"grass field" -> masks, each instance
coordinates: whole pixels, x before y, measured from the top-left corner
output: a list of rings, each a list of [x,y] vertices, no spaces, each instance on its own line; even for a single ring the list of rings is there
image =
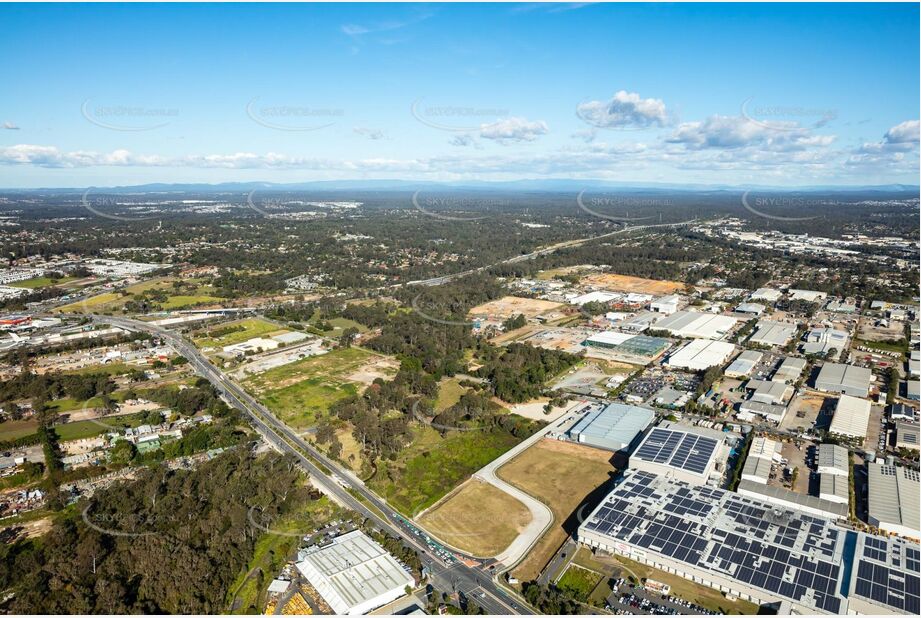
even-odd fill
[[[671,587],[671,595],[678,597],[715,612],[729,614],[741,614],[754,615],[758,613],[758,605],[742,600],[730,601],[719,591],[690,581],[679,576],[662,571],[623,557],[599,553],[594,556],[588,548],[581,547],[572,562],[586,568],[604,573],[610,577],[632,577],[642,580],[649,578],[667,584]]]
[[[340,509],[325,496],[317,500],[306,504],[301,510],[271,527],[282,534],[265,533],[257,540],[253,557],[228,591],[227,604],[233,614],[259,614],[264,604],[267,588],[273,577],[280,572],[285,563],[296,549],[300,540],[300,533],[306,533],[336,516]]]
[[[194,343],[200,347],[220,347],[237,344],[256,337],[260,337],[270,334],[278,334],[288,331],[275,324],[259,318],[249,318],[221,324],[209,330],[202,335],[194,338]],[[236,330],[223,335],[219,335],[222,330],[239,328],[243,330]],[[212,333],[219,336],[214,337]]]
[[[38,426],[37,422],[33,419],[25,419],[21,420],[8,420],[0,425],[0,441],[13,440],[18,438],[36,433]]]
[[[497,555],[509,545],[532,519],[526,506],[508,494],[489,484],[476,479],[471,479],[433,509],[423,515],[418,521],[445,543],[476,556],[489,557]]]
[[[477,470],[517,444],[518,440],[506,432],[486,432],[482,431],[450,432],[443,439],[439,432],[427,426],[420,425],[413,428],[414,438],[411,444],[400,453],[395,461],[380,461],[378,471],[369,482],[370,486],[401,512],[411,516],[434,504]]]
[[[459,378],[444,378],[439,384],[438,394],[435,409],[438,413],[457,403],[462,395],[468,390],[459,384]]]
[[[542,501],[550,507],[554,516],[554,525],[548,530],[522,562],[513,571],[514,576],[523,582],[535,579],[569,534],[562,526],[589,494],[609,480],[615,469],[609,462],[611,453],[570,443],[544,439],[532,446],[496,471],[499,477]]]
[[[162,309],[167,310],[177,309],[194,305],[221,301],[222,299],[216,296],[216,290],[210,286],[198,284],[195,279],[181,280],[184,285],[182,289],[177,291],[172,285],[180,279],[168,277],[161,277],[131,285],[118,292],[106,292],[76,303],[70,303],[54,310],[58,312],[80,312],[88,310],[99,311],[112,311],[121,310],[128,301],[142,298],[145,292],[152,290],[160,290],[167,294],[166,300],[158,303]]]
[[[76,279],[76,277],[63,277],[57,280],[46,277],[37,277],[29,279],[8,284],[12,287],[31,289],[36,289],[58,285],[65,284]]]
[[[271,369],[246,379],[245,385],[285,422],[296,428],[305,428],[314,424],[318,416],[327,411],[331,404],[348,396],[359,393],[378,375],[385,377],[395,375],[398,364],[392,359],[357,348],[336,349],[324,355],[312,357]]]
[[[557,583],[558,587],[569,596],[581,602],[588,602],[592,593],[604,577],[602,574],[582,567],[577,565],[570,565],[564,574]]]
[[[136,427],[143,424],[145,414],[132,414],[115,417],[81,421],[59,425],[54,428],[59,440],[63,441],[74,440],[96,436],[106,432],[108,428],[123,429],[129,427]]]

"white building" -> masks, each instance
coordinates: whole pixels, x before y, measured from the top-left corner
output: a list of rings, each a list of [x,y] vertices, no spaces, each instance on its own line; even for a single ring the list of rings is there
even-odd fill
[[[868,474],[867,484],[868,492],[868,520],[870,524],[891,533],[914,539],[921,537],[921,480],[917,471],[905,467],[878,463],[870,463],[867,468]]]
[[[695,339],[685,345],[670,356],[666,362],[667,367],[686,369],[693,371],[703,371],[710,367],[722,365],[735,352],[735,346],[731,343],[701,339]]]
[[[296,567],[338,615],[362,615],[404,596],[406,586],[412,587],[415,583],[413,577],[381,546],[358,529],[333,539],[328,545],[311,547],[299,553]]]
[[[674,336],[686,338],[721,339],[727,335],[738,321],[735,317],[691,311],[679,311],[664,318],[655,324],[655,329],[665,331]]]
[[[752,293],[749,298],[754,301],[765,301],[771,303],[773,303],[780,299],[782,295],[780,291],[772,288],[762,287]]]
[[[871,403],[867,400],[847,395],[842,395],[837,402],[833,418],[829,427],[829,433],[851,438],[866,439],[871,410]]]
[[[660,313],[668,315],[672,314],[678,311],[678,305],[680,301],[680,297],[676,295],[669,295],[660,298],[650,303],[650,310]]]

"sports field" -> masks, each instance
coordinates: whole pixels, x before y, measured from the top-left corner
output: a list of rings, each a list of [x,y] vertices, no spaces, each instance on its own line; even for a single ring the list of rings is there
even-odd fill
[[[491,557],[497,555],[509,545],[532,519],[526,506],[511,496],[491,485],[476,479],[472,479],[465,483],[433,509],[427,512],[419,519],[419,523],[443,541],[454,547],[478,557]]]
[[[399,364],[395,359],[357,348],[336,349],[321,356],[309,357],[296,362],[280,366],[250,377],[243,383],[247,388],[285,422],[295,428],[305,428],[314,424],[318,416],[326,412],[331,404],[346,397],[359,393],[377,377],[389,378],[396,374]]]
[[[513,571],[513,575],[522,581],[535,580],[569,534],[562,526],[588,495],[608,481],[615,472],[615,468],[610,464],[611,453],[567,442],[543,439],[500,468],[497,473],[500,478],[542,501],[550,507],[554,516],[553,526],[546,532],[527,556]]]
[[[610,273],[588,275],[579,282],[583,285],[592,285],[601,286],[606,290],[624,292],[646,293],[656,295],[670,294],[683,289],[686,285],[681,282],[665,280],[656,280]]]

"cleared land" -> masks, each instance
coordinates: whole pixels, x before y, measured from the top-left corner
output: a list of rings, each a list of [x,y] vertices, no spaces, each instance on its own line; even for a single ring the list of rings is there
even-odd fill
[[[537,577],[569,534],[563,526],[586,497],[609,480],[615,469],[610,463],[611,453],[570,443],[544,439],[522,453],[497,471],[499,477],[547,504],[553,512],[554,524],[543,536],[527,556],[514,570],[513,575],[522,581],[529,581]]]
[[[460,379],[456,378],[444,378],[439,384],[438,396],[435,407],[436,411],[440,412],[450,407],[458,402],[462,395],[469,390],[459,384]]]
[[[216,296],[216,289],[211,286],[200,283],[193,279],[181,280],[170,277],[157,278],[131,285],[117,292],[106,292],[75,303],[68,304],[55,309],[56,312],[81,312],[90,309],[97,311],[110,311],[121,310],[128,301],[145,299],[149,293],[166,297],[162,300],[154,300],[154,304],[158,305],[166,311],[200,304],[221,302],[222,298]],[[173,287],[177,282],[181,287]]]
[[[377,462],[378,470],[368,482],[369,486],[381,495],[394,507],[406,515],[413,516],[434,504],[475,472],[517,444],[519,439],[504,431],[489,431],[448,432],[443,438],[436,429],[419,424],[413,428],[413,440],[397,457],[395,461],[383,460]]]
[[[225,323],[210,329],[194,339],[195,344],[200,347],[220,347],[237,344],[256,337],[279,334],[288,331],[275,324],[259,318],[248,318],[241,320]]]
[[[357,348],[336,349],[324,355],[311,357],[275,368],[248,378],[244,383],[248,389],[285,422],[295,428],[305,428],[315,423],[318,416],[326,412],[332,403],[360,392],[377,377],[389,378],[396,374],[398,362],[394,359]]]
[[[596,285],[612,291],[644,293],[657,295],[668,294],[684,289],[685,284],[680,282],[665,280],[656,280],[617,274],[606,273],[589,275],[580,280],[581,284]]]
[[[77,278],[68,276],[58,279],[53,279],[49,277],[38,277],[21,281],[10,283],[10,287],[15,287],[29,289],[36,289],[64,284],[72,281]]]
[[[491,557],[505,549],[532,519],[527,507],[516,499],[493,486],[477,479],[471,479],[434,508],[423,515],[418,521],[440,539],[452,546],[479,557]]]
[[[511,296],[506,296],[499,299],[485,303],[473,308],[469,312],[470,317],[489,317],[495,319],[504,319],[522,314],[528,319],[560,307],[561,303],[542,300]]]
[[[557,583],[559,588],[573,598],[582,602],[588,602],[593,592],[599,585],[604,577],[601,573],[591,570],[575,564],[571,564]]]

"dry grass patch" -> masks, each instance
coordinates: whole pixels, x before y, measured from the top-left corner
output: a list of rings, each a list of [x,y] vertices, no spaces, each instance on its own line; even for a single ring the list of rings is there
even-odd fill
[[[504,550],[530,522],[531,516],[526,506],[494,486],[476,479],[471,479],[419,519],[420,524],[443,541],[454,547],[479,557],[491,557]]]
[[[606,482],[616,470],[610,463],[611,453],[571,443],[544,439],[522,453],[496,471],[499,477],[547,504],[553,512],[554,523],[514,571],[513,575],[522,581],[535,580],[568,535],[563,525],[588,495]]]
[[[685,284],[677,281],[647,279],[638,277],[609,273],[587,275],[579,283],[600,286],[607,290],[625,292],[647,293],[656,295],[669,294],[685,289]]]

